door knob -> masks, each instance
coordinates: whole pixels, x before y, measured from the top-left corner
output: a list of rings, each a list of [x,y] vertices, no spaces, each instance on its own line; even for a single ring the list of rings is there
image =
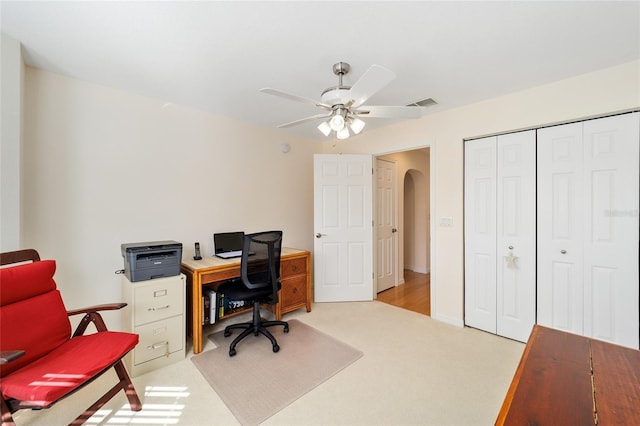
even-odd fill
[[[561,250],[560,252],[561,254],[565,254],[568,252],[565,250]]]
[[[319,239],[320,238],[323,236],[326,236],[326,234],[317,233],[316,232],[315,237]]]
[[[397,229],[396,228],[392,228],[392,233],[396,233],[397,231]]]

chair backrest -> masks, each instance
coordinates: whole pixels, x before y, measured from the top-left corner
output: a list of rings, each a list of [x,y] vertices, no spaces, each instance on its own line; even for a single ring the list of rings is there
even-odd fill
[[[4,376],[38,359],[69,340],[71,336],[71,326],[59,291],[53,278],[56,268],[55,260],[43,260],[11,267],[0,268],[0,351],[25,350],[25,355],[10,363],[0,366],[0,376]]]
[[[272,296],[269,302],[275,304],[278,300],[278,296],[280,272],[280,263],[282,239],[282,231],[268,231],[258,233],[248,234],[244,236],[242,256],[241,261],[241,278],[246,287],[251,289],[269,286],[272,288]]]
[[[11,264],[32,261],[30,262],[40,261],[40,257],[38,252],[34,249],[24,249],[20,250],[0,253],[0,265],[6,265]]]

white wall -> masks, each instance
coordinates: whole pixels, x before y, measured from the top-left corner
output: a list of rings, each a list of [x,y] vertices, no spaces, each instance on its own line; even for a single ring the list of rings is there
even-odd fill
[[[25,67],[22,59],[20,43],[4,34],[1,34],[0,50],[1,54],[1,70],[0,95],[1,99],[0,140],[0,251],[10,251],[20,249],[20,226],[21,222],[20,213],[21,194],[20,173],[21,168],[22,104],[22,94]]]
[[[580,76],[440,113],[363,134],[326,147],[324,152],[361,153],[379,154],[425,146],[431,146],[432,186],[435,215],[430,219],[437,224],[439,217],[453,217],[453,227],[434,227],[431,271],[432,301],[432,318],[459,325],[463,325],[463,139],[588,117],[636,108],[640,107],[640,61],[630,63]]]
[[[283,229],[285,246],[311,250],[313,245],[313,153],[321,148],[316,143],[287,135],[276,129],[254,127],[192,109],[164,104],[160,101],[83,82],[52,73],[27,67],[25,97],[23,246],[38,248],[43,258],[54,258],[58,261],[57,281],[69,308],[120,300],[120,277],[113,272],[124,267],[119,247],[123,243],[163,240],[176,240],[184,244],[183,258],[193,256],[195,241],[200,241],[204,256],[213,253],[212,233],[219,231]],[[280,150],[281,143],[290,143],[291,151],[284,155]]]
[[[323,150],[321,144],[285,135],[274,129],[253,127],[191,109],[171,106],[163,108],[162,102],[27,68],[24,116],[23,246],[37,247],[45,257],[59,259],[57,279],[70,308],[119,299],[119,280],[112,272],[121,268],[120,243],[174,238],[185,244],[185,256],[192,256],[194,240],[202,242],[205,254],[211,253],[211,233],[220,230],[278,228],[285,230],[285,245],[312,250],[313,220],[313,153]],[[373,131],[324,147],[324,153],[344,152],[380,154],[430,146],[434,213],[432,221],[445,216],[453,217],[453,227],[433,227],[431,264],[432,317],[450,323],[463,325],[463,139],[640,107],[640,61],[615,67]],[[291,153],[282,155],[278,147],[285,141],[292,145]],[[229,176],[241,176],[235,184]]]

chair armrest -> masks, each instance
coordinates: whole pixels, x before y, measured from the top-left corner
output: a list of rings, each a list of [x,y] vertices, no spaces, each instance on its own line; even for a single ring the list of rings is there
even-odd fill
[[[85,314],[84,316],[78,325],[73,335],[75,337],[83,335],[89,323],[93,323],[98,332],[108,331],[103,319],[99,312],[99,311],[118,310],[126,306],[126,303],[114,303],[112,304],[104,304],[75,310],[67,311],[67,315],[70,316],[78,314]]]
[[[111,310],[117,310],[121,309],[127,305],[127,303],[116,303],[97,305],[92,306],[74,310],[68,310],[66,315],[71,316],[79,314],[86,314],[94,312],[104,311]]]
[[[9,350],[7,351],[0,351],[0,365],[3,365],[8,363],[14,360],[19,358],[25,354],[25,350]]]

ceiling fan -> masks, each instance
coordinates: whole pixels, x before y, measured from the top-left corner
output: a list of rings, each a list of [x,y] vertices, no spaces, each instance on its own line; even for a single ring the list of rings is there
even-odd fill
[[[333,130],[338,139],[347,139],[350,135],[350,131],[358,135],[366,124],[361,118],[369,117],[374,118],[419,118],[422,114],[424,108],[420,106],[379,106],[363,105],[374,94],[390,83],[397,76],[392,71],[379,65],[372,65],[358,81],[352,86],[343,86],[343,76],[349,73],[351,66],[345,62],[339,62],[333,65],[333,73],[338,76],[338,85],[330,87],[322,92],[320,101],[291,94],[277,89],[269,88],[260,89],[261,92],[300,102],[310,104],[323,109],[324,113],[311,116],[280,125],[279,128],[285,128],[316,120],[323,120],[317,127],[325,136],[329,136]]]

